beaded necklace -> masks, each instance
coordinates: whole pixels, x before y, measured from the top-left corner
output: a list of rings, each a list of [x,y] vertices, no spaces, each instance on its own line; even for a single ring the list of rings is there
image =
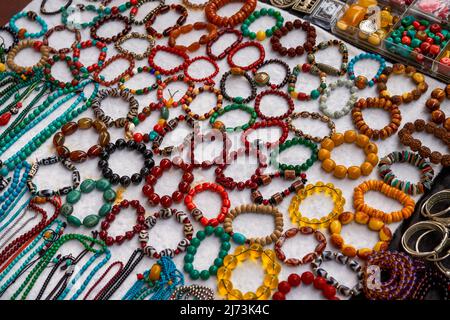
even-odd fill
[[[11,185],[0,197],[1,210],[0,219],[1,223],[8,215],[11,210],[15,207],[16,201],[19,201],[22,196],[25,189],[25,184],[26,178],[31,167],[27,162],[21,162],[15,169],[12,180],[10,177],[8,182],[11,181]],[[20,173],[22,168],[24,168],[24,172],[20,180]],[[0,227],[0,233],[7,225],[7,224]]]

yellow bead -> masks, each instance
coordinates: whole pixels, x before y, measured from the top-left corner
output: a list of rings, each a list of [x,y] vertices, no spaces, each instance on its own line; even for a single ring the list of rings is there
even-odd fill
[[[341,223],[337,220],[335,220],[331,222],[329,226],[330,233],[335,234],[335,233],[338,234],[341,232],[342,227]]]
[[[261,257],[262,262],[263,266],[268,266],[269,264],[273,264],[273,262],[277,260],[274,259],[276,259],[275,252],[271,250],[267,249],[266,251],[265,249]]]
[[[393,240],[392,239],[392,233],[390,229],[386,226],[384,226],[380,229],[379,234],[379,236],[380,240],[385,242]]]
[[[219,268],[217,272],[217,279],[220,280],[226,280],[230,279],[231,275],[231,270],[223,266]]]
[[[2,72],[6,71],[6,67],[4,63],[0,63],[0,72]]]
[[[237,258],[233,255],[228,255],[224,258],[224,261],[223,265],[228,268],[232,270],[236,268],[238,262]]]
[[[164,119],[160,119],[156,122],[160,125],[164,125],[166,121]]]
[[[265,31],[261,30],[256,33],[256,38],[258,41],[262,41],[266,39],[266,35]]]
[[[368,162],[365,162],[360,166],[362,175],[366,176],[370,174],[371,173],[373,169],[373,165],[372,164]]]
[[[258,296],[258,300],[268,300],[271,296],[271,292],[270,288],[269,288],[265,286],[261,286],[257,289],[256,294]]]
[[[387,250],[388,246],[388,242],[382,241],[380,241],[376,243],[373,249],[376,251],[383,251]]]
[[[361,175],[361,171],[360,167],[356,166],[350,166],[348,169],[348,176],[349,178],[354,180],[359,178]]]
[[[367,41],[374,46],[379,46],[381,42],[381,40],[380,36],[374,33],[375,34],[371,34],[368,38]]]
[[[344,139],[346,143],[351,143],[355,142],[358,135],[357,135],[356,131],[352,130],[349,130],[344,133]]]
[[[424,75],[420,73],[417,72],[413,74],[412,78],[416,84],[418,84],[425,81]]]
[[[336,178],[343,179],[347,174],[347,168],[345,166],[341,165],[337,165],[334,170],[333,174]]]
[[[243,299],[246,300],[257,300],[257,296],[256,293],[252,292],[248,292],[244,294]]]
[[[378,148],[376,144],[374,143],[369,143],[364,149],[365,154],[367,155],[371,153],[373,153],[377,154],[378,150]]]
[[[279,263],[275,262],[272,263],[266,266],[266,271],[268,274],[277,275],[280,273],[281,269],[281,265]]]
[[[377,231],[382,230],[380,229],[384,226],[384,222],[379,219],[375,218],[371,218],[368,223],[368,226],[370,230]]]
[[[161,265],[160,265],[157,263],[155,263],[152,267],[150,271],[149,278],[152,281],[156,281],[160,279],[161,269],[162,271]]]
[[[376,166],[379,160],[378,156],[374,153],[371,153],[366,156],[366,161],[370,163],[374,166]]]
[[[329,138],[324,139],[321,143],[321,148],[328,149],[326,150],[332,151],[335,146],[334,141]]]
[[[370,218],[366,213],[359,211],[357,212],[356,212],[354,217],[355,221],[356,222],[360,224],[367,224]]]
[[[322,167],[324,171],[328,172],[328,173],[333,171],[335,169],[336,165],[336,163],[331,159],[325,159],[322,163],[321,167]]]
[[[233,284],[228,280],[219,280],[218,285],[218,291],[220,295],[225,296],[232,290],[233,290]]]
[[[243,296],[241,291],[237,289],[234,289],[229,292],[228,297],[229,300],[243,300]]]
[[[326,149],[323,148],[319,150],[318,154],[318,158],[321,162],[322,161],[326,159],[329,159],[331,155],[330,151]]]
[[[357,136],[356,143],[359,147],[363,148],[370,142],[368,137],[366,135],[360,134]]]
[[[344,135],[341,133],[334,133],[331,137],[331,138],[334,143],[335,147],[336,147],[344,143]]]
[[[252,245],[251,243],[250,250],[251,248],[250,254],[251,258],[256,259],[257,259],[262,256],[261,255],[263,251],[263,249],[261,245],[257,243],[253,243]]]
[[[238,261],[242,261],[241,262],[245,260],[249,257],[250,253],[250,252],[249,248],[243,245],[239,246],[235,249],[234,255]]]
[[[274,289],[277,288],[278,284],[278,276],[269,274],[265,276],[264,281],[264,285],[270,288],[270,289]]]

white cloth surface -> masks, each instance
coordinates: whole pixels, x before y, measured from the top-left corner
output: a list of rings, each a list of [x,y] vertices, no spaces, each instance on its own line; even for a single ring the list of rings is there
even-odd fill
[[[306,172],[309,183],[330,182],[343,191],[346,201],[345,210],[352,211],[352,190],[365,180],[379,178],[376,168],[369,177],[361,177],[355,181],[347,179],[339,180],[320,169],[320,161]],[[263,236],[272,232],[274,225],[272,217],[252,214],[243,214],[234,221],[234,230],[249,236]],[[233,272],[232,283],[243,292],[254,291],[262,284],[263,271],[260,263],[245,262]],[[176,246],[182,235],[182,228],[174,219],[167,221],[160,221],[150,233],[150,240],[157,249]],[[402,124],[420,118],[429,119],[425,104],[431,90],[444,84],[426,76],[430,89],[417,101],[401,105]],[[41,168],[34,181],[41,188],[55,188],[70,184],[70,175],[59,165]],[[373,246],[379,236],[365,227],[353,223],[344,227],[342,233],[346,241],[359,247]],[[142,164],[140,157],[121,151],[112,155],[110,163],[114,172],[130,175],[138,171]],[[201,243],[193,265],[199,270],[209,268],[217,254],[220,243],[212,236]],[[302,213],[309,217],[320,217],[327,214],[332,207],[331,199],[315,196],[306,200],[301,206]],[[335,161],[347,166],[361,164],[364,158],[363,152],[351,144],[335,149],[332,156]],[[119,260],[126,262],[131,254],[139,245],[137,237],[130,241],[110,247],[112,257],[109,263],[99,271],[88,287],[92,285],[110,263]],[[300,257],[313,250],[316,244],[310,237],[299,236],[287,241],[283,248],[288,256]],[[75,205],[74,214],[81,218],[90,213],[96,213],[102,201],[99,192],[92,192]],[[195,197],[195,202],[207,217],[216,217],[219,207],[219,196],[205,192]],[[155,189],[159,195],[170,194],[176,189],[181,177],[179,170],[172,170],[161,177]],[[70,149],[80,148],[84,150],[95,143],[97,136],[89,130],[77,133],[65,140]],[[123,211],[110,228],[111,235],[123,234],[135,221],[135,214],[131,209]],[[383,210],[390,211],[400,209],[400,204],[380,194],[369,191],[366,200],[369,204]],[[353,286],[357,280],[349,269],[327,262],[324,266],[336,279],[349,286]],[[23,137],[1,157],[5,159],[15,152],[65,109],[61,108]],[[120,299],[136,280],[135,274],[145,271],[156,261],[145,257],[112,298]],[[381,128],[390,121],[387,113],[379,110],[368,110],[363,112],[367,123],[374,128]],[[236,179],[248,178],[255,168],[255,161],[233,164],[226,171]],[[282,154],[280,160],[292,163],[301,163],[310,156],[309,150],[301,147],[294,147]],[[285,105],[283,100],[270,96],[262,100],[262,112],[275,115],[284,113]],[[109,98],[101,103],[106,113],[114,116],[125,115],[128,107],[126,102]],[[300,119],[294,123],[306,132],[324,136],[328,132],[326,125],[320,122]],[[379,159],[392,151],[404,149],[396,134],[387,140],[377,142]],[[98,179],[101,175],[95,159],[76,165],[80,172],[82,181],[87,178]],[[393,76],[387,84],[391,93],[400,93],[411,90],[413,86],[407,78]],[[262,44],[266,48],[265,59],[280,58],[287,62],[291,68],[306,61],[306,54],[296,58],[280,57],[270,49],[270,40],[266,39]],[[160,209],[150,207],[142,193],[142,185],[128,187],[122,198],[140,200],[149,212],[155,212]],[[201,114],[215,105],[215,97],[211,94],[203,94],[194,101],[191,108]],[[336,48],[332,48],[317,54],[317,60],[338,66],[342,60]],[[309,92],[318,86],[318,79],[301,73],[296,87],[298,91]],[[318,292],[310,288],[293,289],[287,299],[315,299],[322,298]],[[398,177],[416,181],[419,177],[417,169],[409,165],[393,165]],[[344,89],[336,89],[328,100],[329,107],[340,109],[350,94]],[[163,146],[181,142],[190,129],[183,123],[164,140]],[[230,79],[227,83],[227,91],[232,95],[247,95],[249,91],[246,82]],[[375,62],[364,60],[355,65],[355,73],[369,77],[376,72],[378,66]],[[241,204],[250,203],[250,190],[228,192],[232,208]],[[69,46],[73,42],[71,33],[65,32],[50,37],[50,45],[57,48]],[[50,138],[28,160],[40,159],[56,154]],[[287,46],[295,46],[304,42],[304,31],[294,31],[281,40]],[[246,49],[236,54],[234,61],[243,64],[253,61],[257,56],[257,50]],[[154,78],[146,75],[139,75],[125,84],[129,87],[142,87],[154,82]],[[156,19],[155,27],[159,31],[172,24],[177,15],[171,12]],[[290,183],[277,180],[261,190],[266,197],[285,188]],[[421,134],[424,144],[435,150],[447,153],[445,146],[429,135]],[[205,170],[194,170],[195,182],[214,181],[214,169]],[[109,79],[123,71],[128,66],[121,61],[110,65],[103,74]],[[220,120],[233,126],[245,121],[241,112],[232,112],[223,116]],[[294,101],[296,111],[318,111],[318,100],[307,102]],[[335,121],[337,132],[354,129],[350,114]],[[191,75],[208,75],[212,69],[209,65],[198,62],[189,69]],[[282,202],[279,208],[284,214],[284,230],[293,227],[289,217],[288,209],[292,196]],[[280,67],[271,65],[264,68],[275,83],[284,77],[284,71]],[[81,61],[87,65],[96,61],[98,54],[94,48],[81,51]],[[279,280],[285,280],[290,273],[310,270],[310,266],[292,267],[283,265]],[[179,59],[162,53],[157,55],[156,62],[162,66],[174,66]],[[25,50],[17,56],[16,62],[22,64],[27,60],[31,65],[38,57],[30,50]],[[250,26],[251,30],[265,29],[272,24],[272,18],[263,17]],[[151,102],[156,102],[156,90],[145,96],[136,96],[140,104],[140,110]],[[217,291],[216,276],[206,281],[192,281],[185,272],[185,284],[197,283],[206,285]],[[154,114],[136,129],[140,132],[150,132],[158,116]],[[114,22],[100,29],[100,35],[112,35],[121,28],[121,24]],[[132,40],[123,45],[129,49],[142,52],[148,43],[142,41]],[[214,52],[219,52],[234,40],[234,36],[225,36],[213,46]],[[276,140],[279,136],[278,129],[258,130],[262,139]],[[203,12],[190,10],[186,24],[206,20]],[[204,159],[211,159],[211,154],[217,155],[219,144],[211,143],[199,152],[204,152]],[[70,74],[59,62],[53,69],[53,74],[60,79],[67,79]],[[189,44],[203,32],[192,32],[177,39],[178,43]],[[220,71],[215,80],[218,85],[222,74],[230,69],[225,58],[218,62]],[[28,298],[34,299],[48,273],[45,270]],[[76,254],[82,249],[78,243],[69,243],[60,250]],[[60,24],[61,15],[43,16],[49,27]],[[317,27],[317,43],[335,37]],[[358,92],[359,97],[372,97],[378,95],[375,87]],[[1,299],[9,298],[26,277],[22,276]],[[239,134],[234,134],[229,136],[233,142],[232,151],[242,146]],[[220,10],[220,14],[229,14],[239,7],[236,2]],[[24,9],[39,12],[40,0],[34,0]],[[124,135],[122,129],[111,129],[111,142]],[[65,233],[91,233],[83,227],[77,229],[69,226]],[[65,1],[58,0],[47,3],[48,11],[61,5]],[[347,44],[350,58],[360,53],[359,49]],[[174,259],[178,268],[182,271],[184,253]],[[148,4],[139,8],[139,18],[155,4]],[[177,101],[184,86],[170,85],[171,92],[181,89],[175,97]],[[108,47],[107,59],[118,52],[111,43]],[[203,45],[197,52],[189,53],[190,57],[207,54]],[[286,22],[297,18],[281,10]],[[170,111],[170,118],[183,112],[179,107]],[[82,31],[82,40],[89,40],[89,28]],[[80,117],[93,117],[93,110],[88,110]],[[29,22],[22,19],[17,24],[22,24],[33,30]],[[196,232],[203,227],[191,218]],[[147,59],[136,62],[136,67],[147,65]],[[144,27],[133,26],[133,31],[145,32]],[[81,278],[72,289],[70,297],[82,282]],[[157,44],[167,45],[167,38],[157,40]],[[205,130],[211,127],[206,120],[201,126]],[[83,22],[92,16],[88,13],[82,15]],[[111,5],[118,5],[124,1],[114,0]],[[173,207],[186,210],[182,203]],[[398,224],[389,226],[394,233]],[[329,242],[326,250],[335,250]],[[328,238],[329,230],[321,230]],[[258,9],[269,6],[259,3]],[[334,81],[335,77],[328,77],[327,82]],[[434,166],[436,173],[440,171],[440,166]],[[74,4],[88,2],[75,0]],[[258,93],[267,88],[258,87]],[[235,247],[232,243],[231,254]],[[160,158],[155,156],[157,164]],[[248,104],[253,107],[254,101]]]

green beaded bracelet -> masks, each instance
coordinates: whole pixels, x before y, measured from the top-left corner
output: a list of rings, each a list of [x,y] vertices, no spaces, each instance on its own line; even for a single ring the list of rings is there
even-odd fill
[[[213,276],[217,274],[217,270],[223,265],[223,259],[227,256],[229,251],[231,247],[230,241],[231,237],[226,233],[222,227],[217,227],[207,226],[204,231],[198,231],[195,237],[191,240],[190,245],[187,249],[186,254],[184,258],[184,271],[187,272],[192,280],[202,279],[203,280],[208,280],[210,276]],[[193,263],[197,250],[201,243],[207,236],[211,236],[213,233],[221,242],[220,250],[217,257],[212,265],[206,270],[199,271],[193,267]]]
[[[243,131],[251,127],[255,123],[257,116],[256,111],[252,108],[244,104],[234,103],[216,111],[211,117],[209,121],[213,128],[223,131],[230,132],[239,131]],[[251,118],[246,124],[240,126],[232,127],[226,127],[224,123],[220,121],[216,121],[216,119],[226,113],[238,109],[244,111],[250,114]]]
[[[241,26],[241,30],[244,37],[248,37],[253,40],[255,39],[259,41],[262,41],[272,36],[274,32],[281,28],[283,26],[284,20],[282,16],[280,11],[277,11],[271,8],[269,9],[264,8],[258,11],[253,11],[248,18],[244,20]],[[249,26],[257,19],[261,17],[266,15],[272,17],[276,19],[275,25],[268,29],[264,30],[260,30],[255,33],[249,30]]]
[[[304,172],[314,164],[318,159],[317,152],[318,154],[318,147],[315,143],[310,140],[301,138],[297,137],[287,141],[280,145],[275,150],[271,152],[270,157],[270,163],[276,168],[282,172],[289,170],[294,170],[296,174],[301,174],[299,173]],[[307,147],[311,149],[312,153],[311,157],[301,164],[295,165],[282,163],[278,163],[277,158],[280,153],[291,147],[297,145],[302,145]]]
[[[73,226],[78,227],[82,225],[87,228],[92,228],[97,225],[100,219],[109,213],[116,198],[116,192],[111,187],[110,182],[106,179],[101,179],[96,181],[91,179],[87,179],[81,183],[80,190],[73,190],[67,194],[66,202],[60,209],[61,214],[66,217],[68,223]],[[73,205],[79,201],[83,193],[87,194],[93,191],[95,189],[103,192],[103,198],[105,202],[100,208],[98,214],[89,214],[82,221],[77,217],[73,215]]]

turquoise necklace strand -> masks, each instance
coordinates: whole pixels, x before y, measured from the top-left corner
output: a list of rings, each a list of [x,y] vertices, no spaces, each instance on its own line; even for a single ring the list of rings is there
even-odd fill
[[[1,206],[0,211],[0,222],[2,222],[12,209],[23,196],[23,191],[26,191],[26,180],[29,172],[32,166],[26,162],[21,162],[15,169],[10,187],[6,190],[0,195],[0,202]],[[20,179],[20,174],[23,168],[24,171]],[[4,226],[0,227],[0,232],[2,231]]]

